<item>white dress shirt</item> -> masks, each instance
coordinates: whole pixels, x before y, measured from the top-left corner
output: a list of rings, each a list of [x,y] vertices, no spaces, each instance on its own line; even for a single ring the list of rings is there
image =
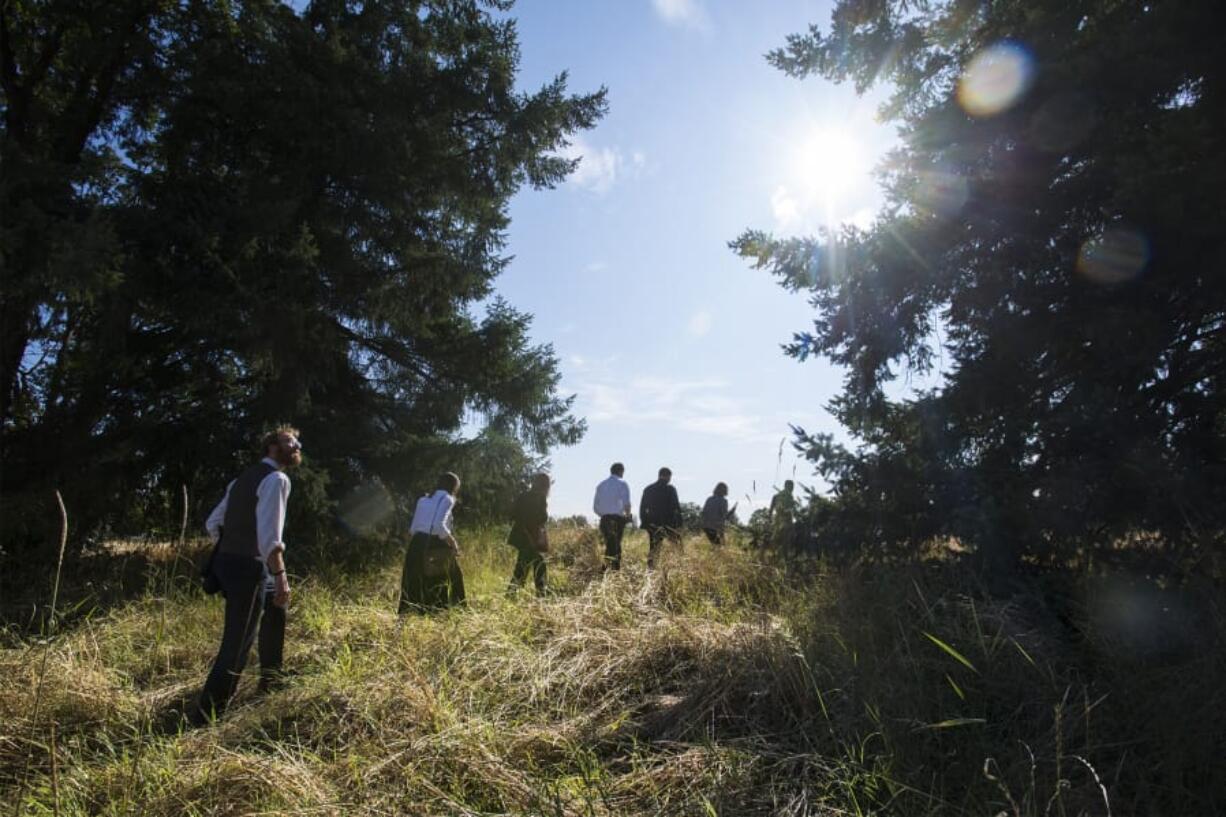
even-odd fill
[[[623,479],[615,475],[611,474],[608,478],[599,483],[596,489],[593,505],[593,510],[597,516],[614,515],[622,516],[627,514],[632,510],[630,487]]]
[[[276,469],[268,474],[257,486],[256,523],[257,543],[260,561],[265,561],[274,550],[285,549],[283,534],[287,502],[290,491],[290,479],[273,459],[266,457],[261,460]],[[215,544],[218,540],[224,521],[231,489],[235,483],[231,480],[222,499],[210,514],[205,524],[209,536]]]
[[[451,494],[442,489],[437,489],[433,494],[421,497],[417,502],[410,527],[410,536],[417,533],[425,533],[446,539],[452,535],[451,518],[455,500]]]

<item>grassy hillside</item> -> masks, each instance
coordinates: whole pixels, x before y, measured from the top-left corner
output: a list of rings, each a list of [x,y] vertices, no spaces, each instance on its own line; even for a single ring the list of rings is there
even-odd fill
[[[216,726],[182,732],[176,714],[200,685],[217,644],[221,603],[198,594],[187,578],[154,573],[143,596],[77,622],[51,641],[13,636],[0,655],[0,801],[25,814],[531,814],[558,815],[939,814],[943,815],[1210,814],[1226,812],[1223,736],[1226,732],[1226,657],[1221,606],[1211,590],[1085,575],[1021,587],[1012,596],[987,598],[955,562],[833,570],[819,563],[790,568],[734,546],[716,551],[694,538],[647,576],[641,534],[628,540],[628,570],[601,581],[594,532],[556,532],[551,597],[504,596],[513,555],[496,531],[466,536],[463,562],[473,602],[468,610],[398,620],[394,613],[398,566],[394,559],[359,576],[314,576],[297,582],[287,642],[288,687],[261,698],[249,671],[230,713]]]

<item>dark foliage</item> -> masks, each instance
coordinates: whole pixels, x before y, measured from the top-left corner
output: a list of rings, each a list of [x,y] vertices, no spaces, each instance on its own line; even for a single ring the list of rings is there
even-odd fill
[[[813,239],[779,239],[751,230],[732,243],[738,253],[810,297],[817,314],[812,331],[798,333],[785,351],[798,359],[818,354],[846,368],[845,388],[830,408],[859,441],[854,451],[797,428],[797,443],[835,489],[839,507],[828,518],[842,540],[909,551],[932,537],[954,536],[977,546],[981,556],[1007,566],[1021,556],[1058,557],[1085,546],[1105,545],[1138,530],[1154,533],[1185,556],[1195,556],[1226,527],[1226,278],[1219,274],[1226,252],[1220,214],[1226,210],[1226,151],[1219,122],[1226,121],[1223,6],[1214,2],[1140,3],[1087,0],[917,3],[844,0],[836,5],[830,29],[793,36],[768,61],[791,75],[854,82],[858,90],[889,82],[893,92],[880,114],[898,126],[903,145],[880,168],[887,204],[873,228],[836,230]],[[958,84],[973,56],[1005,42],[1032,72],[1012,105],[993,112],[958,104]],[[938,366],[940,386],[902,401],[888,400],[882,386],[901,373],[930,373]]]
[[[298,12],[284,3],[16,0],[2,4],[0,79],[3,88],[0,370],[5,548],[34,537],[54,486],[64,490],[78,532],[148,528],[170,517],[181,484],[191,485],[197,519],[254,450],[252,439],[273,422],[299,425],[309,463],[296,480],[291,510],[298,538],[328,525],[334,503],[376,476],[393,491],[413,492],[466,450],[461,432],[478,421],[531,457],[579,439],[585,429],[556,390],[559,375],[553,349],[529,342],[529,317],[492,296],[492,281],[502,268],[508,199],[524,185],[552,188],[575,166],[557,154],[570,134],[592,126],[605,111],[605,94],[567,95],[565,73],[532,94],[514,89],[519,50],[508,3],[471,0],[317,0]]]

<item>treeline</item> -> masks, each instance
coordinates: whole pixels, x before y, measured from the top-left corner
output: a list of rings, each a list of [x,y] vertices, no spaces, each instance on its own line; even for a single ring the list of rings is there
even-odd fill
[[[405,495],[426,484],[444,463],[484,477],[471,483],[469,513],[499,501],[551,446],[575,443],[585,429],[556,390],[559,376],[555,354],[527,337],[530,317],[493,296],[492,281],[508,260],[503,253],[508,198],[525,185],[548,189],[575,166],[557,153],[569,134],[591,127],[605,111],[605,91],[571,96],[564,73],[532,94],[514,88],[519,55],[515,28],[502,3],[315,0],[299,11],[277,0],[214,2],[15,0],[0,10],[0,83],[3,89],[0,192],[0,384],[3,548],[11,553],[44,540],[43,519],[57,526],[52,489],[64,491],[79,537],[156,529],[178,518],[180,486],[189,485],[197,518],[253,452],[258,432],[279,421],[299,424],[309,463],[295,478],[292,525],[299,540],[331,525],[338,502],[372,481]]]
[[[793,36],[767,59],[789,75],[854,83],[859,91],[882,83],[890,93],[879,115],[897,126],[902,143],[880,170],[887,204],[871,228],[838,227],[811,239],[787,239],[749,230],[732,243],[737,252],[811,300],[816,318],[786,349],[794,357],[822,356],[845,369],[844,389],[829,408],[856,439],[852,448],[797,428],[797,444],[833,488],[833,504],[820,510],[820,534],[834,545],[906,554],[935,539],[956,538],[990,564],[1009,566],[1024,558],[1057,561],[1143,534],[1187,564],[1223,552],[1226,509],[1226,234],[1220,215],[1226,211],[1226,52],[1221,47],[1222,5],[1214,2],[1147,3],[1106,0],[1008,0],[991,3],[840,0],[829,27]],[[887,397],[887,382],[913,375],[935,375],[936,386],[900,400]]]

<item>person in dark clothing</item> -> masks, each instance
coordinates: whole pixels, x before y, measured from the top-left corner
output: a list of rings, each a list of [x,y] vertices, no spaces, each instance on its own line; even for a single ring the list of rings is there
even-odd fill
[[[435,492],[418,500],[410,526],[410,539],[402,572],[399,614],[436,609],[464,603],[466,597],[463,577],[458,561],[460,551],[452,530],[452,512],[460,485],[459,476],[447,471],[439,477]]]
[[[619,570],[621,565],[621,548],[624,531],[631,518],[631,493],[628,485],[624,480],[624,464],[617,462],[610,467],[610,476],[597,485],[593,503],[593,509],[599,519],[599,530],[605,545],[604,569]]]
[[[286,619],[290,590],[284,562],[283,533],[290,481],[284,470],[301,463],[301,446],[296,428],[282,427],[264,436],[262,443],[264,457],[229,484],[223,497],[206,521],[206,529],[218,547],[209,569],[225,600],[223,632],[217,655],[189,720],[197,726],[222,715],[234,694],[252,646],[257,639],[260,668],[260,689],[264,692],[280,679]]]
[[[797,541],[796,528],[796,518],[798,514],[798,505],[794,492],[794,482],[790,479],[785,481],[782,489],[772,497],[769,508],[768,520],[771,533],[771,544],[781,553],[790,553],[795,550]]]
[[[531,487],[516,499],[512,513],[512,526],[507,543],[516,548],[518,554],[508,592],[513,592],[523,585],[530,571],[533,575],[535,587],[539,596],[546,593],[547,572],[544,554],[548,549],[546,526],[548,520],[547,499],[551,484],[549,474],[539,473],[533,477]]]
[[[723,543],[724,530],[727,522],[735,511],[736,505],[729,509],[727,498],[729,490],[725,482],[719,482],[715,487],[711,496],[706,501],[701,512],[701,522],[704,532],[712,544],[719,545]]]
[[[644,488],[640,503],[640,523],[649,536],[649,547],[647,565],[649,569],[653,568],[661,545],[666,538],[679,542],[682,523],[679,499],[676,489],[670,483],[672,470],[663,466],[658,473],[658,480]]]

